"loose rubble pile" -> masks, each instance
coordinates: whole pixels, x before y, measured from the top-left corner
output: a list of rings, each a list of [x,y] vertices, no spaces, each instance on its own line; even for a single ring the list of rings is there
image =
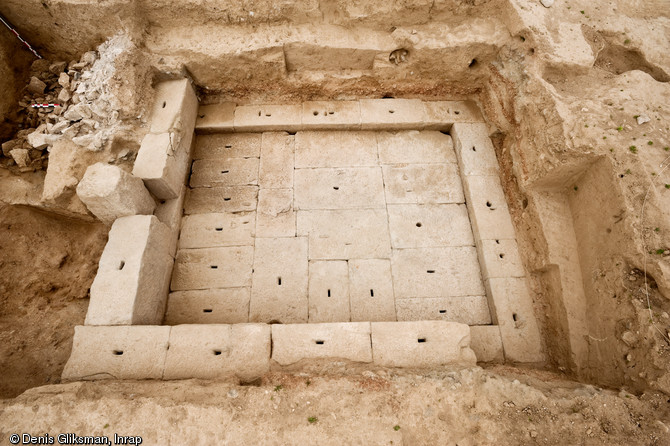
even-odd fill
[[[19,115],[18,131],[13,139],[2,144],[2,156],[0,165],[7,167],[17,166],[20,172],[25,172],[46,169],[48,162],[48,153],[55,142],[62,138],[70,139],[83,149],[96,152],[105,149],[120,125],[119,114],[114,105],[114,99],[106,87],[115,71],[114,60],[118,55],[112,39],[99,48],[100,52],[92,51],[86,52],[79,61],[63,62],[50,62],[43,59],[35,61],[31,67],[30,80],[18,105],[22,109]],[[34,107],[35,104],[55,104],[47,107]]]

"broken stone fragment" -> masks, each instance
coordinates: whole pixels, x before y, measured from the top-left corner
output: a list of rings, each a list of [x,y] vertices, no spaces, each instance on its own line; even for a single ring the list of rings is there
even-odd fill
[[[17,139],[12,140],[8,141],[2,143],[2,152],[4,156],[8,157],[12,156],[10,154],[11,150],[20,145],[21,141]]]
[[[622,338],[623,341],[627,346],[632,347],[637,343],[637,337],[634,333],[630,331],[627,331],[623,333]]]
[[[93,141],[94,140],[94,136],[93,134],[89,134],[87,135],[79,136],[72,138],[72,141],[77,145],[83,147],[89,146]]]
[[[547,8],[551,7],[554,4],[555,0],[541,0],[541,4]]]
[[[638,125],[641,125],[645,123],[650,122],[651,119],[646,115],[644,114],[640,114],[642,115],[637,116],[636,120]]]
[[[61,73],[59,76],[58,83],[64,88],[69,88],[70,84],[70,78],[67,73]]]
[[[56,140],[60,138],[60,135],[50,135],[37,132],[34,132],[27,136],[27,141],[30,146],[35,149],[42,150],[48,146],[53,145]]]
[[[52,126],[50,133],[54,134],[58,134],[60,133],[68,127],[68,122],[66,121],[61,121],[55,124]]]
[[[30,162],[29,151],[25,149],[14,149],[9,153],[19,167],[26,167]]]
[[[59,61],[61,62],[56,62],[52,64],[49,66],[49,70],[52,74],[56,75],[63,72],[68,64],[64,61]]]
[[[46,87],[46,84],[39,79],[37,77],[33,76],[30,81],[29,85],[28,86],[28,91],[34,94],[43,94]]]
[[[71,95],[68,89],[67,88],[63,88],[59,94],[58,96],[58,100],[62,103],[64,103],[70,100],[71,99]]]
[[[75,63],[70,66],[71,69],[80,70],[86,67],[87,64],[82,62],[78,62],[80,63]]]
[[[96,60],[97,56],[95,51],[90,51],[83,54],[80,60],[80,63],[83,63],[89,65],[93,64]]]

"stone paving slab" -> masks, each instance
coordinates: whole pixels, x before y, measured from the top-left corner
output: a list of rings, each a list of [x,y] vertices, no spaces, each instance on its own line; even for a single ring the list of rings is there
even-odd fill
[[[408,131],[386,131],[377,133],[377,140],[380,163],[385,164],[396,164],[413,163],[417,164],[438,163],[456,163],[457,159],[453,148],[453,144],[450,135],[435,131],[424,131],[410,130]]]
[[[214,213],[187,215],[183,217],[179,243],[180,249],[189,248],[202,248],[222,246],[240,246],[244,245],[253,246],[254,239],[256,212],[244,212],[242,213]]]
[[[416,99],[364,99],[360,101],[361,119],[361,128],[365,130],[367,129],[376,130],[394,128],[392,129],[422,128],[424,119],[424,110],[423,101]]]
[[[348,322],[350,318],[349,287],[349,278],[348,265],[346,261],[309,261],[309,322]]]
[[[250,312],[250,321],[255,322],[306,323],[308,318],[308,244],[306,236],[296,238],[257,238],[255,247]]]
[[[462,204],[420,205],[402,205],[388,205],[389,226],[393,248],[424,248],[450,246],[475,246],[466,206]]]
[[[263,133],[261,147],[261,156],[259,174],[259,185],[263,188],[293,188],[294,156],[295,147],[294,136],[284,132],[270,132]]]
[[[357,168],[348,168],[296,169],[295,174],[295,209],[341,209],[364,208],[383,208],[385,203],[382,174],[380,167],[361,167]]]
[[[197,160],[193,162],[190,180],[190,187],[194,188],[199,187],[231,186],[240,185],[257,185],[259,174],[259,159],[255,158],[228,158],[230,159],[216,160],[211,159],[203,160]]]
[[[443,248],[426,248],[393,250],[392,259],[392,269],[395,294],[397,299],[419,297],[443,297],[485,295],[485,291],[482,282],[479,264],[475,247],[447,247]]]
[[[200,290],[178,291],[169,294],[164,324],[169,325],[192,324],[232,324],[248,322],[250,294],[250,288],[233,288]]]
[[[452,163],[442,164],[406,164],[386,165],[382,166],[386,201],[390,204],[427,204],[460,203],[465,202],[458,166]]]
[[[245,158],[259,158],[261,151],[261,144],[262,134],[258,133],[241,133],[237,134],[223,134],[201,135],[197,136],[196,141],[193,158],[195,160],[206,159]]]
[[[351,317],[351,321],[396,321],[396,313],[390,260],[384,259],[354,259],[348,261],[349,271],[349,286]]]
[[[179,250],[176,257],[171,286],[172,291],[215,288],[242,287],[248,287],[251,283],[251,275],[254,252],[254,248],[250,246],[240,246],[238,247],[229,247],[190,249]]]
[[[331,210],[299,211],[297,218],[298,236],[309,236],[309,258],[327,260],[373,258],[390,258],[391,248],[386,209],[367,209],[365,210]]]
[[[219,187],[188,189],[184,205],[184,214],[190,214],[254,211],[256,210],[257,204],[258,186],[231,186],[229,187]]]
[[[295,134],[295,168],[302,168],[378,166],[377,152],[377,141],[375,132],[361,131],[302,131]]]
[[[243,105],[236,108],[234,114],[234,127],[236,132],[299,131],[302,126],[301,118],[302,112],[302,105]]]
[[[259,191],[256,221],[256,237],[294,237],[296,234],[296,214],[293,208],[293,189],[262,189]]]
[[[491,317],[488,304],[487,297],[483,295],[481,296],[469,296],[426,298],[396,299],[396,308],[398,320],[405,321],[428,320],[444,320],[462,323],[469,325],[482,325],[491,324]]]
[[[336,129],[347,130],[360,128],[361,122],[360,105],[359,101],[311,101],[302,103],[302,129]]]

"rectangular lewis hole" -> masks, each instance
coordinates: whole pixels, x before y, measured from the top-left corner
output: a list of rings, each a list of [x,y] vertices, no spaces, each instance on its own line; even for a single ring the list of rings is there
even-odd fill
[[[277,281],[278,285],[282,285],[282,281],[281,277],[278,277]]]
[[[214,311],[211,309],[203,309],[203,313],[211,313]]]
[[[424,343],[426,342],[426,338],[424,337],[422,338],[418,338],[417,341],[419,343]]]
[[[318,345],[323,345],[325,341],[321,340],[317,340],[314,342]]]
[[[220,350],[213,350],[214,355],[216,356],[221,355],[222,351]]]
[[[120,356],[124,354],[123,350],[113,350],[113,355]]]

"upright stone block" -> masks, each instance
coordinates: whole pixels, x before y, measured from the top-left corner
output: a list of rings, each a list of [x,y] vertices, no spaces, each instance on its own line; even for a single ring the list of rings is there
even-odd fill
[[[189,79],[178,79],[159,83],[155,88],[156,94],[151,116],[151,133],[157,134],[171,132],[181,133],[184,138],[188,138],[188,145],[190,145],[198,109],[198,101]]]
[[[124,171],[118,167],[101,163],[97,163],[87,168],[84,176],[77,186],[77,195],[90,211],[105,224],[112,224],[117,218],[127,216],[139,214],[152,214],[156,206],[155,202],[145,187],[142,180]]]
[[[85,325],[144,325],[161,324],[163,317],[167,298],[169,278],[172,270],[172,257],[169,252],[171,234],[169,229],[154,216],[131,216],[117,219],[110,230],[109,239],[100,259],[98,271],[90,290],[91,296]]]

